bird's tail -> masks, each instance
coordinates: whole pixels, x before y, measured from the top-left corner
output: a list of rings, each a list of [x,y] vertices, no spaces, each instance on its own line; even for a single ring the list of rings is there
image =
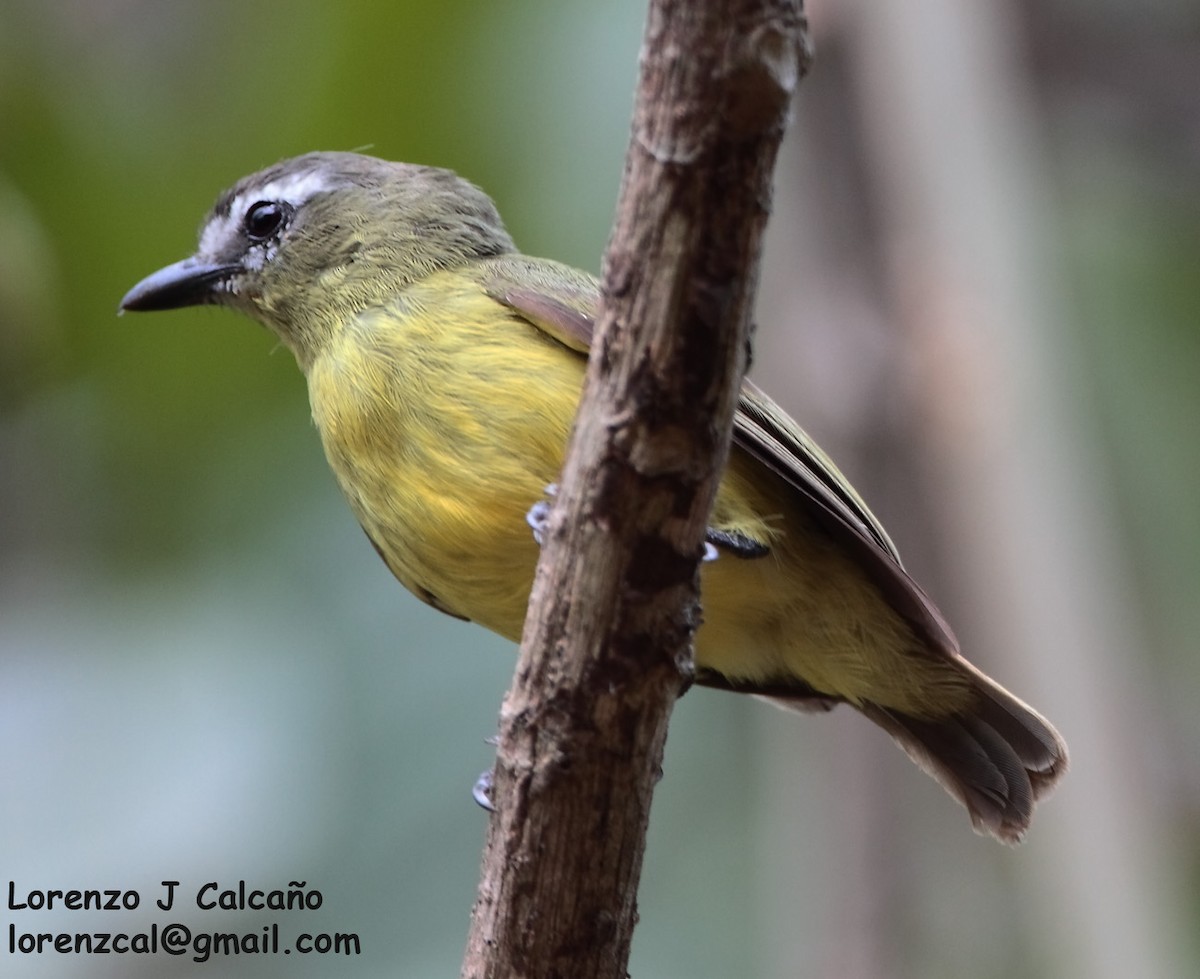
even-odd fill
[[[1036,801],[1056,784],[1068,767],[1067,747],[1055,728],[1038,713],[960,657],[957,662],[969,679],[972,691],[968,704],[960,712],[940,718],[918,718],[870,703],[856,705],[861,712],[888,732],[913,760],[936,779],[967,808],[976,832],[990,834],[1007,843],[1019,842],[1030,822]]]

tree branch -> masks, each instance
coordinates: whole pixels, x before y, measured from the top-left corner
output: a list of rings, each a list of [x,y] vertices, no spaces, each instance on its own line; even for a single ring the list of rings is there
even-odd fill
[[[493,793],[495,801],[462,975],[474,979],[522,976],[625,977],[652,790],[657,781],[670,710],[692,675],[690,642],[698,620],[698,569],[709,511],[726,461],[737,392],[748,357],[751,310],[773,166],[793,90],[808,62],[800,0],[650,0],[630,146],[614,230],[605,256],[602,304],[583,397],[536,577],[514,682],[502,708]]]

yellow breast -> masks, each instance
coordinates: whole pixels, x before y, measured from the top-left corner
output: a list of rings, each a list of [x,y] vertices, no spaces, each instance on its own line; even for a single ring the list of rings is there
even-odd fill
[[[524,517],[557,477],[583,377],[584,361],[485,295],[471,280],[453,272],[428,277],[386,307],[373,308],[347,324],[309,370],[309,386],[313,415],[335,474],[356,515],[398,578],[417,594],[514,639],[519,637],[538,550]]]

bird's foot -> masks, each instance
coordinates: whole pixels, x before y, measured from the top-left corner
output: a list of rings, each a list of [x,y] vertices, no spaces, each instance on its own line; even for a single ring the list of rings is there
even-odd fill
[[[479,775],[472,788],[472,796],[477,805],[490,813],[495,812],[495,807],[492,800],[493,780],[493,770],[486,770]]]
[[[530,527],[535,541],[539,546],[543,546],[546,527],[549,520],[552,499],[558,492],[557,484],[551,483],[544,490],[545,495],[551,499],[538,501],[531,506],[526,516],[526,521]]]

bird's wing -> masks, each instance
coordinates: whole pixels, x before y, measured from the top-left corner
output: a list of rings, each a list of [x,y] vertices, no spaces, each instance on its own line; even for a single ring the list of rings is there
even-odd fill
[[[894,609],[904,617],[938,654],[957,656],[959,646],[941,613],[917,583],[904,570],[897,551],[881,524],[827,455],[780,407],[748,380],[742,386],[734,422],[733,443],[794,488],[807,501],[809,514],[852,556]],[[557,263],[513,254],[487,261],[483,284],[488,294],[549,335],[584,355],[592,342],[599,291],[597,281],[585,273]]]
[[[895,547],[880,523],[830,458],[800,426],[757,386],[748,380],[743,382],[734,423],[734,441],[764,465],[798,489],[824,510],[830,512],[859,535],[874,543],[899,565],[900,559]]]
[[[792,486],[807,500],[809,513],[857,563],[892,606],[937,653],[953,657],[958,655],[958,644],[947,622],[930,598],[903,568],[897,549],[876,517],[827,455],[780,407],[748,380],[743,385],[734,422],[733,443]]]
[[[597,281],[586,273],[560,263],[518,255],[504,255],[481,263],[483,274],[482,286],[487,294],[566,346],[586,356],[592,341],[599,290]]]

